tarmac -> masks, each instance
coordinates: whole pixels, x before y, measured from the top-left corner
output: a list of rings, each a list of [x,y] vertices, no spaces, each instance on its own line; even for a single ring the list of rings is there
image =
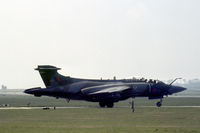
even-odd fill
[[[53,107],[0,107],[0,110],[19,110],[17,109],[21,110],[19,109],[23,110],[36,109],[42,109],[47,110],[51,109],[51,110],[55,108]],[[163,106],[160,108],[200,108],[200,106]],[[57,107],[54,109],[74,109],[78,108],[76,109],[80,108],[78,109],[83,108],[101,108],[99,107],[95,107],[97,106],[91,107],[87,107],[89,106],[83,107],[85,106],[82,106],[78,107]],[[155,106],[137,106],[134,108],[147,108],[145,107],[154,108],[158,108]],[[118,107],[113,107],[116,108],[130,108],[130,106],[120,106]]]

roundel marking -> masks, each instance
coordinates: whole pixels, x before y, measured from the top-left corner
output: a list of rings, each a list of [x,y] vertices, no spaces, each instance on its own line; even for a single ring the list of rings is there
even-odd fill
[[[157,90],[155,87],[153,90],[152,88],[152,92],[155,92],[153,93],[157,92]]]

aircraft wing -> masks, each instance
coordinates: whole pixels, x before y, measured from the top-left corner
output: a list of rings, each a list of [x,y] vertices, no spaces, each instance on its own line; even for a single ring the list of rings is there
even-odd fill
[[[81,90],[83,95],[88,98],[87,99],[87,100],[92,101],[114,101],[116,102],[125,97],[131,97],[132,95],[133,87],[131,85],[125,84],[114,84],[110,85],[104,85],[96,86],[85,88]]]
[[[131,87],[128,85],[120,84],[122,85],[103,85],[91,87],[82,89],[82,93],[85,95],[89,95],[87,96],[91,95],[106,94],[119,93],[126,90],[130,89]]]
[[[115,87],[111,87],[101,90],[95,92],[89,93],[89,95],[98,94],[110,93],[114,93],[119,92],[126,90],[130,88],[129,86],[117,86]]]

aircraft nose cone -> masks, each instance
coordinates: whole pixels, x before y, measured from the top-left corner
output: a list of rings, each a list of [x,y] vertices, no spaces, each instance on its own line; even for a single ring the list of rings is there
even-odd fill
[[[171,86],[168,91],[170,94],[181,92],[185,90],[186,90],[186,88],[178,86]]]

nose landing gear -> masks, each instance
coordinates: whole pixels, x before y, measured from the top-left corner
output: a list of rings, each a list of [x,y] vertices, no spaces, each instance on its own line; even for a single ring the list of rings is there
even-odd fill
[[[162,99],[159,99],[161,100],[156,103],[157,107],[161,107],[162,105]]]

